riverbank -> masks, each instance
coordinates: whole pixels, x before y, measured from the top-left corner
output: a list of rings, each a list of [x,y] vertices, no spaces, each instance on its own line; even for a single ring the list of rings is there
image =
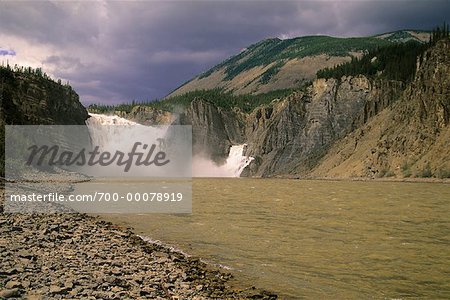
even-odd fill
[[[419,182],[428,183],[443,183],[450,184],[450,178],[440,178],[432,177],[428,178],[422,177],[406,177],[402,178],[394,177],[374,177],[376,178],[370,177],[330,177],[308,176],[304,176],[292,175],[286,174],[288,175],[279,175],[271,177],[267,177],[265,178],[286,179],[309,180],[336,181],[352,181],[375,182],[400,182],[415,183]],[[264,178],[262,177],[251,177],[254,178]]]
[[[53,299],[213,299],[277,299],[276,295],[253,288],[244,289],[235,287],[232,283],[232,275],[210,266],[195,258],[187,257],[162,246],[144,241],[128,228],[123,228],[95,217],[79,214],[6,214],[1,209],[0,220],[0,298]],[[1,190],[0,208],[3,204],[3,190]]]

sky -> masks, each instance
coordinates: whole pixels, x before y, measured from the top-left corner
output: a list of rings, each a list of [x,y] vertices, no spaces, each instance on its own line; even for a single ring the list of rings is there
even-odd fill
[[[210,1],[206,0],[188,1],[184,0],[175,1],[0,1],[0,62],[41,68],[53,78],[68,81],[78,93],[83,104],[97,103],[114,104],[127,102],[160,99],[188,80],[240,51],[244,48],[263,39],[276,37],[287,38],[306,35],[359,36],[372,35],[402,29],[430,29],[448,19],[450,15],[450,0],[416,0],[376,1],[363,0],[347,1],[269,1],[247,0]]]

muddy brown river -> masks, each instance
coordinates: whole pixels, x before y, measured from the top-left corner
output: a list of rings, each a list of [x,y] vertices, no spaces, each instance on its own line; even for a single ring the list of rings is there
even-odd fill
[[[427,299],[450,298],[450,185],[437,183],[365,182],[339,181],[311,181],[280,179],[193,179],[193,215],[146,214],[134,215],[115,214],[103,216],[110,220],[133,227],[137,233],[176,247],[189,254],[203,258],[206,262],[226,266],[242,283],[274,291],[283,299],[369,299]]]

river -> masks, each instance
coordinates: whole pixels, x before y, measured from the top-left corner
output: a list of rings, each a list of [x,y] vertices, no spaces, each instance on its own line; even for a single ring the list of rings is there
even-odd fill
[[[284,299],[320,299],[327,298],[350,299],[450,298],[450,185],[437,183],[372,182],[340,181],[311,181],[282,179],[206,178],[193,180],[193,213],[188,215],[149,214],[131,215],[119,214],[103,215],[106,219],[133,227],[138,234],[162,241],[192,255],[198,256],[211,263],[226,266],[245,285],[253,285],[276,292]]]

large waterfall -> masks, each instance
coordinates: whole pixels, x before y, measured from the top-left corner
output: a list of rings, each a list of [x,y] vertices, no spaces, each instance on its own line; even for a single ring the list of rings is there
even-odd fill
[[[244,144],[231,146],[228,158],[224,164],[219,166],[209,159],[194,154],[192,161],[192,177],[239,177],[242,172],[251,162],[254,158],[243,155],[246,145]],[[86,121],[92,140],[104,147],[113,147],[120,142],[123,146],[123,140],[133,143],[133,134],[131,130],[137,127],[133,126],[130,126],[130,135],[124,135],[123,129],[118,132],[114,130],[114,126],[104,126],[107,125],[123,125],[120,127],[131,125],[136,125],[148,128],[147,127],[126,119],[113,115],[109,115],[95,114],[91,113],[90,118]]]
[[[90,118],[86,120],[86,123],[88,127],[94,125],[136,125],[137,123],[117,116],[115,115],[107,115],[90,113]]]

